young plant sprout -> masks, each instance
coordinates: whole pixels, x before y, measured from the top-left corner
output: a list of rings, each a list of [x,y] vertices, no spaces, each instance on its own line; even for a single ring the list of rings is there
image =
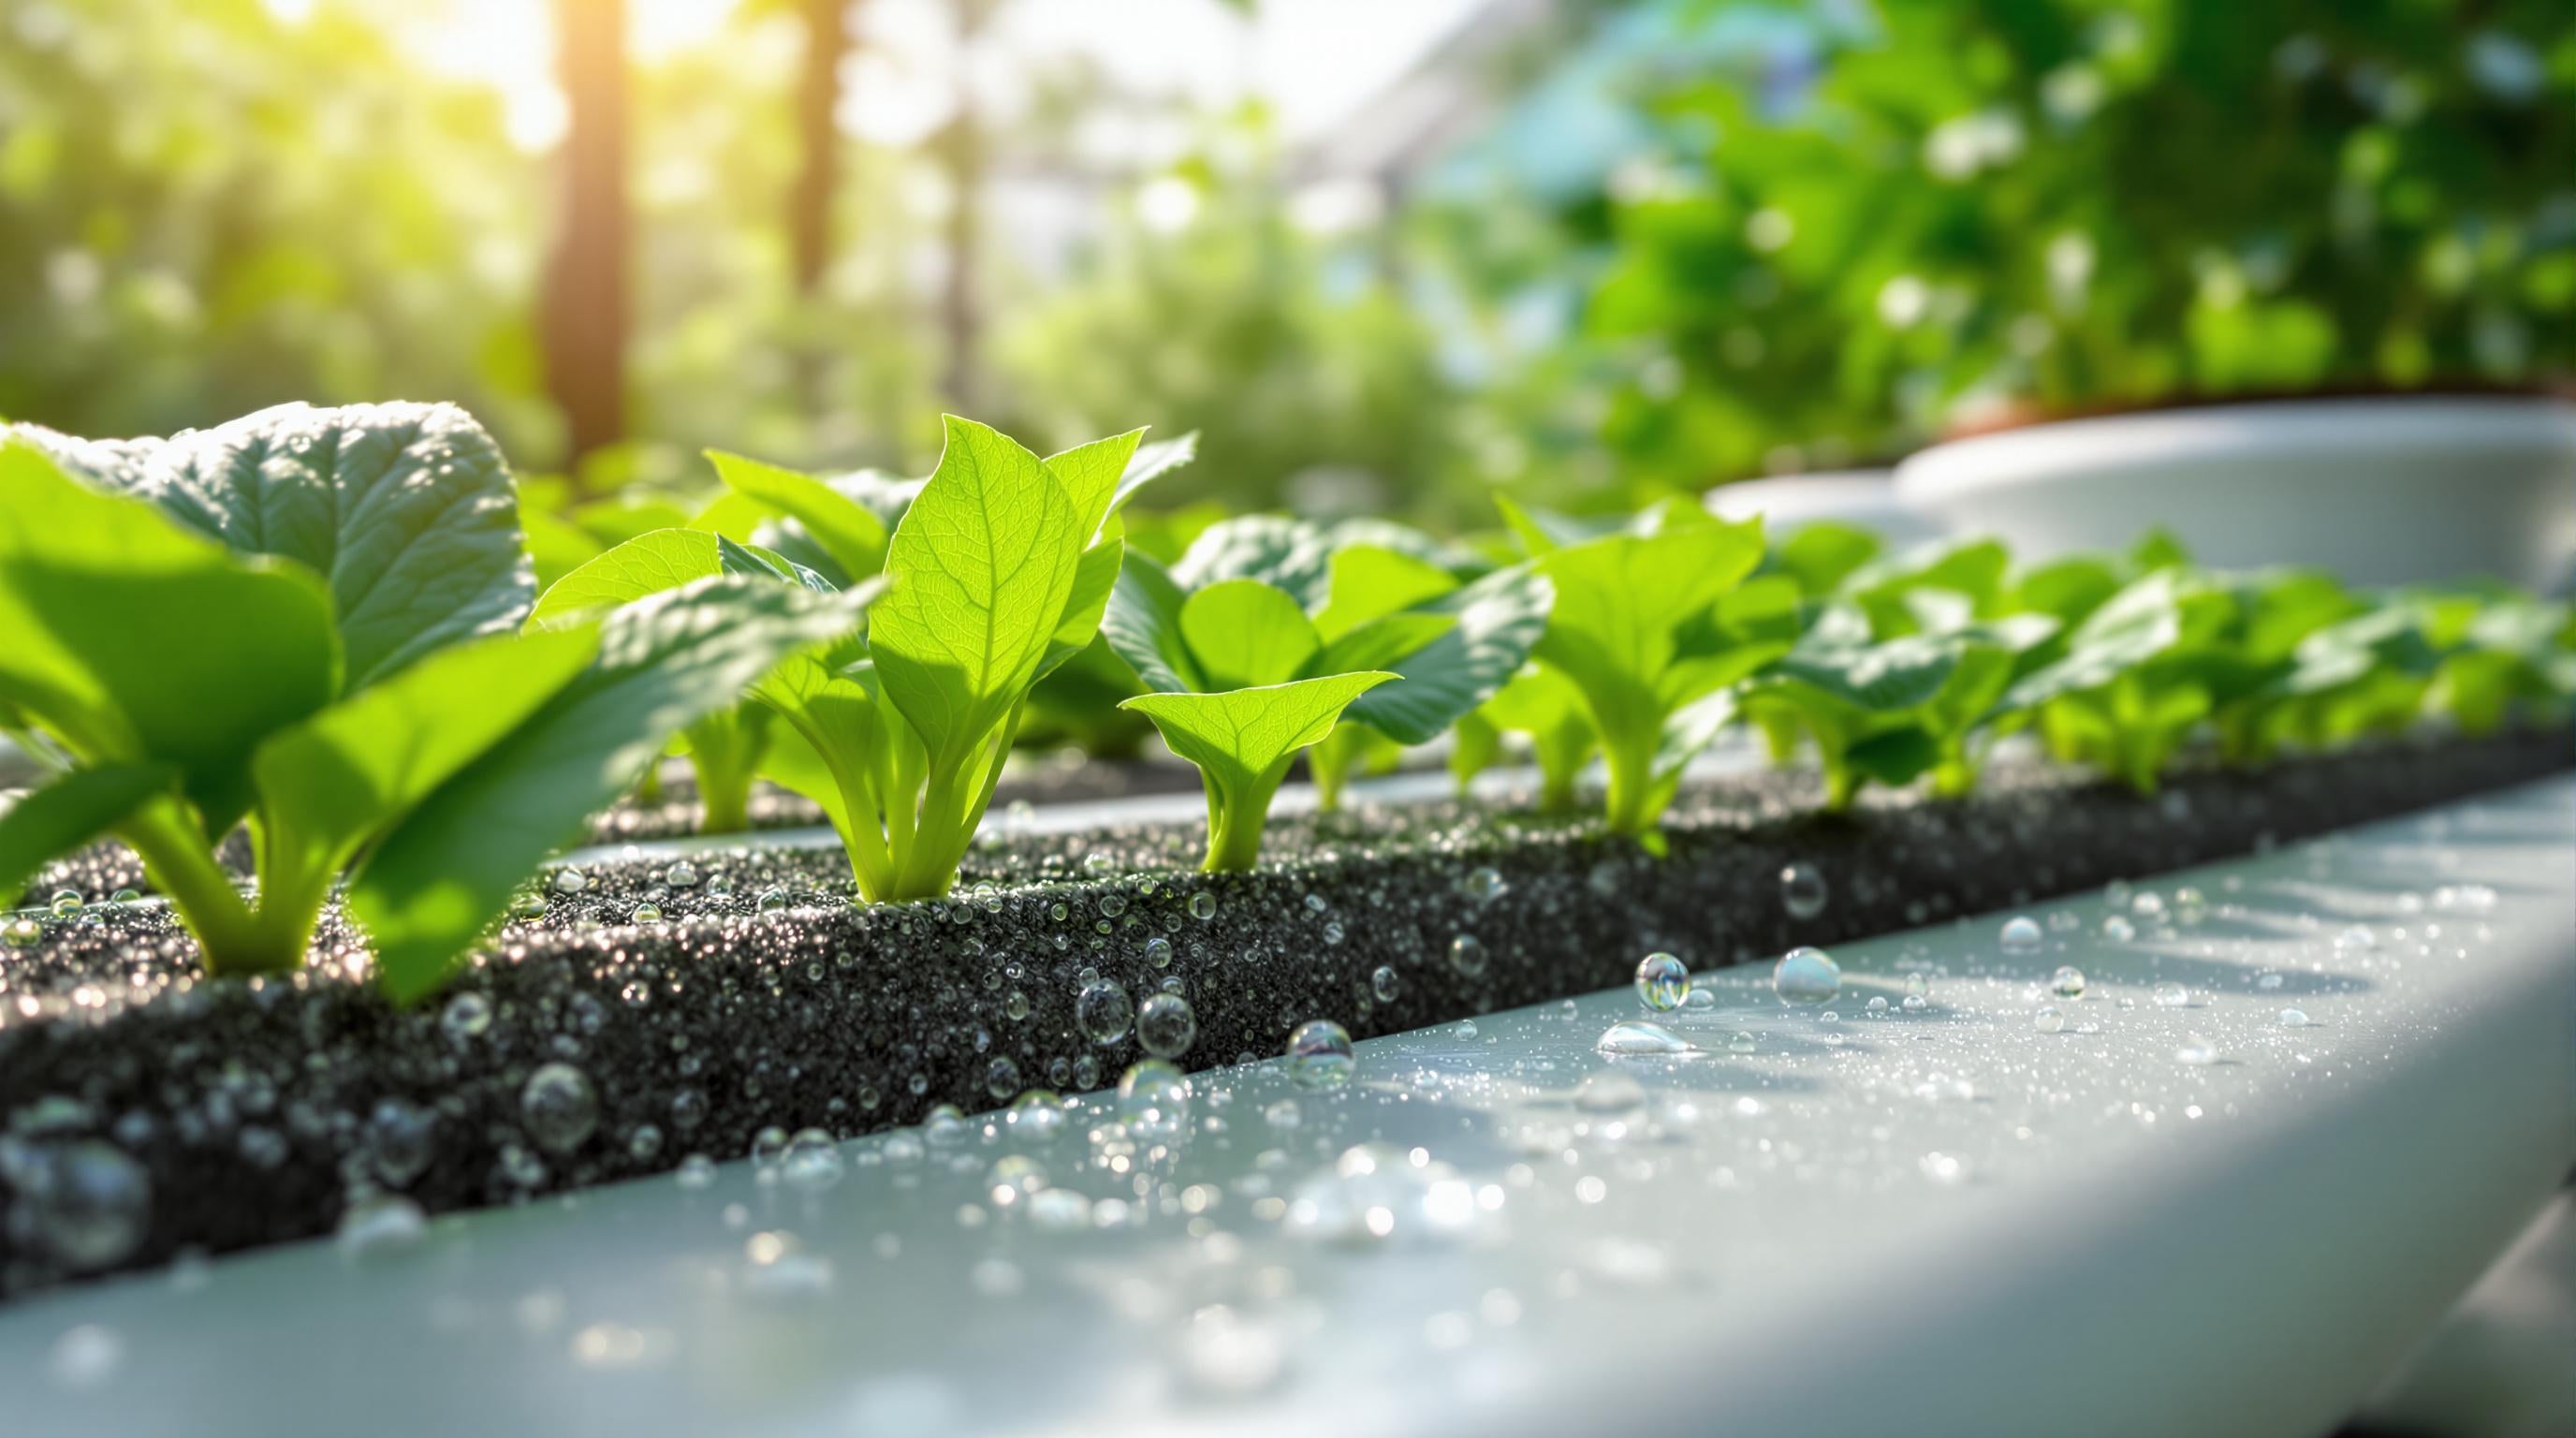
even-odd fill
[[[1326,526],[1260,515],[1225,521],[1204,530],[1167,576],[1185,608],[1210,593],[1182,637],[1208,647],[1195,670],[1156,661],[1150,631],[1159,618],[1146,606],[1161,590],[1142,581],[1127,588],[1104,627],[1110,642],[1149,690],[1225,688],[1223,683],[1190,684],[1189,678],[1234,672],[1230,650],[1268,631],[1222,632],[1218,615],[1279,616],[1279,633],[1315,665],[1305,675],[1381,669],[1399,680],[1362,694],[1308,756],[1324,811],[1337,810],[1349,776],[1367,766],[1390,767],[1401,746],[1427,743],[1472,712],[1522,665],[1543,628],[1551,591],[1528,564],[1479,573],[1479,564],[1406,527],[1371,520]]]
[[[1576,691],[1608,767],[1607,821],[1611,832],[1642,837],[1651,831],[1676,792],[1684,766],[1734,715],[1729,687],[1786,653],[1791,637],[1780,630],[1781,605],[1765,602],[1741,622],[1723,612],[1721,604],[1752,574],[1764,551],[1760,522],[1725,523],[1688,504],[1673,504],[1641,518],[1634,532],[1609,534],[1560,548],[1542,528],[1519,524],[1524,541],[1538,550],[1540,570],[1555,586],[1554,606],[1534,656]],[[1795,602],[1794,588],[1784,583],[1762,594]]]
[[[372,939],[379,980],[399,998],[432,990],[537,863],[626,787],[679,727],[722,705],[785,657],[855,623],[858,603],[737,580],[709,579],[595,623],[525,638],[511,633],[529,589],[504,469],[472,423],[454,410],[389,405],[330,412],[293,407],[178,440],[89,446],[47,435],[0,445],[0,630],[0,719],[56,776],[0,819],[0,886],[14,892],[44,860],[109,832],[126,841],[199,942],[209,973],[277,973],[301,966],[321,910],[346,872],[349,910]],[[215,853],[230,832],[249,829],[257,888],[246,895]],[[66,455],[93,483],[72,479],[51,455]]]
[[[911,494],[881,551],[885,591],[862,637],[854,626],[827,650],[797,657],[748,692],[776,720],[763,772],[821,805],[843,840],[861,893],[875,902],[945,895],[987,809],[1031,687],[1090,643],[1119,572],[1124,547],[1116,531],[1116,510],[1166,462],[1139,470],[1138,430],[1042,459],[990,428],[950,416],[939,468]],[[780,554],[699,529],[641,535],[566,576],[540,603],[533,621],[540,626],[580,614],[600,596],[619,598],[722,574],[751,576],[790,591],[833,592],[835,581]],[[795,511],[809,533],[833,535],[823,547],[844,575],[874,573],[862,507],[829,487],[763,468],[764,493]],[[735,465],[726,478],[741,493],[743,469]]]

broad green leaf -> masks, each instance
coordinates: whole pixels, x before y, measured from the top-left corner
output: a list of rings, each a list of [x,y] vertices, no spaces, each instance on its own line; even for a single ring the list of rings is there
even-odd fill
[[[1894,788],[1909,784],[1940,763],[1943,755],[1934,737],[1920,726],[1907,725],[1875,733],[1852,744],[1843,757],[1852,768],[1876,782]]]
[[[1853,707],[1867,711],[1890,712],[1911,709],[1931,702],[1941,691],[1958,664],[1961,645],[1938,638],[1913,636],[1880,644],[1847,649],[1798,649],[1783,657],[1772,672],[1777,676],[1807,685]]]
[[[0,700],[47,730],[88,764],[170,764],[181,770],[183,789],[216,834],[229,829],[251,802],[249,755],[265,736],[324,706],[339,688],[339,653],[328,591],[313,573],[270,558],[240,556],[184,527],[156,505],[91,489],[65,476],[51,460],[27,444],[0,444],[0,646]]]
[[[1653,536],[1615,535],[1551,553],[1540,564],[1554,588],[1554,603],[1536,654],[1575,680],[1605,737],[1619,732],[1651,735],[1667,710],[1697,695],[1667,692],[1664,681],[1684,655],[1681,632],[1685,624],[1705,620],[1716,600],[1750,573],[1763,551],[1757,523],[1680,529]]]
[[[1127,558],[1117,578],[1101,624],[1101,638],[1148,689],[1161,692],[1192,692],[1207,688],[1182,635],[1180,615],[1187,595],[1160,564],[1138,553]]]
[[[1078,529],[1088,544],[1109,516],[1144,431],[1140,429],[1094,441],[1045,458],[1044,465],[1058,480],[1075,506]]]
[[[518,628],[534,597],[534,573],[524,545],[512,478],[494,442],[467,413],[451,405],[390,403],[326,408],[290,403],[163,441],[130,441],[110,452],[39,431],[32,436],[101,481],[153,501],[185,524],[236,551],[290,559],[326,577],[345,654],[344,690],[358,690],[450,643]]]
[[[1775,545],[1768,561],[1806,596],[1820,597],[1834,592],[1848,577],[1878,556],[1883,546],[1879,537],[1870,531],[1839,523],[1821,522],[1805,525]]]
[[[1314,615],[1316,627],[1327,642],[1336,640],[1363,624],[1420,605],[1460,588],[1457,579],[1446,570],[1417,557],[1374,545],[1350,545],[1335,552],[1329,561],[1328,602]]]
[[[894,532],[885,567],[894,587],[872,617],[870,643],[884,691],[942,765],[958,763],[1009,717],[1033,681],[1073,590],[1085,541],[1079,511],[1039,458],[989,427],[950,416],[941,464]]]
[[[1494,501],[1506,524],[1530,557],[1536,558],[1563,549],[1582,545],[1622,531],[1625,521],[1615,518],[1596,520],[1563,515],[1498,494]],[[1650,518],[1660,528],[1661,510],[1648,510],[1640,519]]]
[[[1111,502],[1110,513],[1116,515],[1142,486],[1163,475],[1194,462],[1199,432],[1192,431],[1171,440],[1141,445],[1135,449],[1119,481]]]
[[[840,587],[808,567],[794,562],[772,551],[719,535],[717,548],[720,571],[729,574],[747,574],[770,578],[818,593],[836,592]]]
[[[1494,694],[1522,668],[1546,631],[1554,591],[1549,581],[1527,562],[1496,572],[1435,599],[1426,608],[1388,616],[1379,626],[1428,614],[1455,622],[1411,651],[1383,658],[1328,652],[1329,669],[1362,668],[1392,671],[1400,680],[1369,691],[1352,705],[1351,715],[1405,744],[1427,743]],[[1364,636],[1366,628],[1344,636],[1345,641]]]
[[[1219,521],[1201,532],[1169,574],[1184,591],[1194,591],[1224,580],[1254,579],[1286,592],[1304,612],[1321,608],[1329,598],[1330,567],[1334,546],[1330,534],[1320,526],[1276,516],[1252,515]]]
[[[868,592],[820,595],[755,577],[717,576],[635,601],[602,621],[597,659],[500,741],[434,790],[385,836],[350,886],[350,909],[374,940],[380,977],[397,998],[416,998],[436,986],[450,962],[503,907],[512,891],[551,850],[577,835],[586,816],[612,803],[685,725],[730,703],[796,652],[826,645],[860,624]]]
[[[1114,537],[1099,541],[1081,555],[1072,589],[1036,674],[1042,679],[1086,648],[1101,631],[1104,615],[1122,568],[1125,554],[1124,540]]]
[[[1189,594],[1180,611],[1180,633],[1211,690],[1235,690],[1279,685],[1297,676],[1323,647],[1316,628],[1288,593],[1254,579],[1220,581]]]
[[[1374,686],[1392,681],[1392,674],[1364,672],[1212,693],[1154,693],[1127,699],[1121,707],[1144,713],[1158,726],[1172,751],[1225,783],[1247,786],[1298,751],[1325,738],[1349,703]]]
[[[180,775],[175,767],[164,764],[110,764],[73,770],[25,796],[0,815],[0,907],[9,907],[38,869],[49,860],[80,847],[118,825],[148,801],[175,793]]]
[[[2068,637],[2065,657],[2017,682],[2005,701],[2012,708],[2032,708],[2060,695],[2096,688],[2174,648],[2184,637],[2185,628],[2175,569],[2160,569],[2126,587],[2094,611]]]
[[[528,634],[491,636],[448,648],[269,737],[253,760],[271,844],[293,841],[307,846],[306,860],[335,870],[357,843],[395,820],[470,762],[495,745],[573,679],[598,653],[597,629],[586,625]]]
[[[1304,667],[1313,675],[1375,669],[1389,669],[1458,627],[1456,616],[1420,611],[1386,615],[1363,624],[1329,643]]]
[[[854,581],[875,574],[884,567],[888,544],[887,527],[866,507],[816,477],[723,451],[710,450],[706,453],[726,488],[800,524],[806,534]]]
[[[648,532],[619,544],[564,575],[539,598],[526,621],[531,630],[567,626],[651,594],[675,588],[723,572],[720,535],[681,527]]]

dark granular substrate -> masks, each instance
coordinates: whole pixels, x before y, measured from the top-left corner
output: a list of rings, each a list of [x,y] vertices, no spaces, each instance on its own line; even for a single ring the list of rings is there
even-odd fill
[[[193,945],[155,905],[108,905],[0,959],[0,1090],[10,1111],[0,1149],[0,1289],[17,1293],[70,1276],[326,1233],[366,1185],[400,1189],[433,1213],[669,1169],[691,1154],[737,1158],[769,1127],[848,1135],[921,1120],[936,1103],[989,1109],[1032,1087],[1074,1091],[1109,1084],[1142,1054],[1132,1033],[1097,1042],[1077,1028],[1076,999],[1089,982],[1116,982],[1138,1004],[1164,988],[1185,996],[1197,1026],[1182,1062],[1199,1068],[1275,1054],[1296,1022],[1327,1016],[1364,1038],[1626,982],[1642,953],[1662,948],[1701,968],[1856,938],[2172,869],[2542,776],[2570,763],[2565,734],[2407,741],[2245,773],[2197,767],[2149,799],[2038,765],[1999,765],[1977,797],[1949,802],[1883,795],[1847,817],[1817,813],[1811,773],[1754,774],[1693,788],[1672,811],[1662,860],[1583,821],[1549,821],[1466,803],[1280,820],[1261,872],[1221,877],[1189,872],[1204,833],[1178,825],[1016,838],[978,851],[947,902],[856,907],[838,851],[736,848],[597,868],[544,883],[545,912],[516,919],[439,999],[399,1012],[364,983],[364,950],[334,916],[307,972],[279,980],[210,982],[196,976]],[[576,1071],[571,1103],[528,1113],[530,1078],[551,1063]],[[1824,905],[1804,919],[1787,912],[1781,875],[1795,864],[1822,877]],[[149,1211],[117,1216],[145,1184]],[[539,1086],[564,1099],[566,1074]]]
[[[1196,769],[1177,760],[1099,761],[1070,750],[1030,757],[1009,770],[995,789],[993,809],[1006,812],[1013,804],[1043,805],[1198,791],[1200,781]],[[694,834],[701,818],[694,777],[684,761],[668,761],[661,767],[659,791],[650,799],[630,796],[590,820],[588,842],[597,844],[664,839]],[[154,890],[137,856],[119,844],[103,841],[44,865],[28,883],[18,901],[39,906],[64,889],[95,900],[128,889],[147,894]],[[764,782],[756,784],[747,806],[748,841],[762,831],[824,825],[822,808],[800,795]],[[238,875],[251,873],[252,856],[247,834],[237,830],[218,851],[223,864]]]

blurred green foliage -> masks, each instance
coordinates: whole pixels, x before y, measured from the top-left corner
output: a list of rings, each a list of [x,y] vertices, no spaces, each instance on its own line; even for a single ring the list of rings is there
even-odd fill
[[[1755,472],[1879,459],[1983,415],[2250,390],[2564,380],[2576,366],[2576,10],[2560,0],[1883,0],[1863,5],[1586,0],[1487,78],[1504,104],[1590,66],[1619,135],[1587,181],[1445,193],[1416,183],[1392,223],[1324,233],[1297,220],[1300,161],[1256,108],[1197,118],[1190,159],[1104,172],[1071,142],[1108,82],[1076,65],[1043,78],[1014,119],[990,121],[988,153],[1062,185],[1087,213],[1074,253],[1038,263],[994,215],[970,256],[982,324],[969,394],[943,394],[952,338],[941,303],[955,190],[936,136],[903,150],[842,136],[833,261],[810,292],[794,285],[784,207],[798,159],[792,100],[805,35],[792,4],[747,0],[702,43],[634,70],[635,340],[626,360],[634,438],[533,494],[546,511],[613,490],[700,495],[710,444],[809,469],[928,470],[941,406],[973,408],[1039,440],[1063,441],[1139,418],[1203,434],[1203,460],[1162,499],[1485,523],[1490,485],[1567,508],[1615,511]],[[513,143],[492,90],[437,73],[401,42],[406,0],[17,1],[0,18],[0,412],[91,434],[165,433],[287,399],[454,398],[486,421],[524,472],[561,468],[562,426],[544,392],[533,317],[556,193],[550,157]],[[1623,69],[1590,64],[1601,37],[1644,18],[1662,26]],[[1147,225],[1136,189],[1181,184],[1195,213]],[[1504,122],[1488,140],[1538,153],[1564,126]],[[619,505],[580,520],[616,530]]]
[[[0,412],[92,434],[170,433],[285,400],[344,401],[413,396],[460,401],[524,450],[545,444],[552,419],[539,399],[532,313],[536,173],[510,152],[495,96],[427,81],[362,15],[327,8],[302,25],[284,25],[258,0],[200,0],[148,9],[113,0],[27,0],[0,13]]]
[[[1585,316],[1585,335],[1632,361],[1604,402],[1601,433],[1642,481],[1694,485],[1784,462],[1826,465],[1895,452],[1948,426],[2031,405],[2052,409],[2233,392],[2561,380],[2576,368],[2576,9],[2561,3],[2334,3],[2330,0],[1883,0],[1872,8],[1815,11],[1810,77],[1712,72],[1644,82],[1639,100],[1661,120],[1665,152],[1622,168],[1598,203],[1565,211],[1568,234],[1610,255]],[[1711,24],[1735,7],[1697,6]]]

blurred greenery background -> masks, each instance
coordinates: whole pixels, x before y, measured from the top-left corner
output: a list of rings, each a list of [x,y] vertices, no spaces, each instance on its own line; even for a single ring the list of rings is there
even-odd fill
[[[12,0],[0,17],[0,413],[96,435],[169,432],[286,399],[454,398],[491,426],[548,503],[650,511],[652,493],[703,488],[708,444],[809,468],[927,469],[945,407],[1051,445],[1137,424],[1203,432],[1201,458],[1161,498],[1485,523],[1493,485],[1573,509],[1610,508],[1758,474],[1881,462],[1948,429],[2032,414],[2244,390],[2564,384],[2576,369],[2576,4],[2544,0],[994,0]]]

